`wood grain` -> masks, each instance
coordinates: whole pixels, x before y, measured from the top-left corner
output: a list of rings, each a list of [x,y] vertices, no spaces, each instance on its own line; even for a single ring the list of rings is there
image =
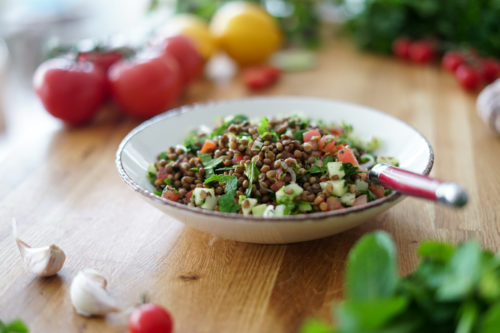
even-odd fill
[[[461,183],[470,193],[470,203],[464,210],[456,210],[409,198],[387,212],[355,229],[321,240],[280,246],[247,244],[217,238],[188,228],[151,207],[121,181],[114,168],[114,154],[121,139],[140,122],[122,117],[108,107],[93,127],[66,128],[44,112],[31,94],[9,94],[2,116],[4,123],[0,137],[0,319],[23,318],[34,332],[125,332],[126,315],[114,315],[104,319],[86,319],[75,314],[68,297],[69,284],[79,269],[93,267],[108,276],[110,292],[126,307],[135,305],[145,293],[150,300],[166,306],[174,315],[176,332],[295,332],[304,318],[314,315],[329,320],[331,303],[341,298],[344,267],[348,251],[363,234],[380,228],[391,233],[398,247],[400,268],[403,274],[410,272],[417,263],[415,248],[422,239],[445,239],[455,243],[475,236],[487,247],[496,251],[500,248],[500,185],[500,142],[480,120],[475,111],[475,96],[463,92],[450,76],[436,67],[414,66],[387,58],[358,52],[348,42],[336,40],[320,51],[318,69],[306,72],[285,74],[281,82],[264,94],[318,96],[362,104],[380,109],[409,123],[429,139],[436,153],[432,176]],[[25,272],[11,234],[10,223],[12,217],[16,217],[21,237],[34,246],[56,243],[65,250],[68,260],[58,277],[38,280]],[[207,81],[196,82],[181,102],[188,103],[239,97],[249,95],[236,77],[232,83],[217,85]]]

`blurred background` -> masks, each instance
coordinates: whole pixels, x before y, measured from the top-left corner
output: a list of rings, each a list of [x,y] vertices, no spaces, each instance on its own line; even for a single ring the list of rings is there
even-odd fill
[[[316,66],[315,53],[334,36],[346,36],[362,50],[389,55],[419,64],[437,64],[449,52],[460,52],[461,63],[470,64],[469,72],[477,69],[482,76],[482,59],[489,59],[496,63],[487,79],[477,79],[477,84],[464,83],[457,79],[465,90],[476,91],[498,75],[500,51],[500,0],[467,0],[453,1],[425,0],[250,0],[272,18],[278,28],[254,25],[261,17],[255,18],[255,22],[235,19],[228,28],[228,13],[216,15],[228,0],[106,0],[0,0],[0,85],[4,85],[3,94],[9,94],[9,102],[23,100],[32,92],[31,83],[34,71],[41,62],[52,56],[60,56],[69,51],[91,50],[96,42],[112,46],[126,46],[136,51],[145,46],[158,31],[167,31],[167,35],[180,33],[192,38],[204,60],[205,70],[213,67],[213,56],[221,50],[230,55],[221,64],[216,61],[216,72],[234,75],[239,69],[268,62],[284,71],[308,70]],[[238,42],[249,45],[251,52],[262,53],[253,59],[243,59],[234,49],[242,50],[246,47],[227,40],[238,31],[253,31],[256,37]],[[274,34],[278,36],[265,51],[262,40]],[[189,20],[176,20],[182,13],[191,15]],[[231,70],[223,70],[229,63]],[[227,23],[214,24],[214,20]],[[214,38],[214,25],[218,31]],[[248,16],[254,15],[249,9]]]

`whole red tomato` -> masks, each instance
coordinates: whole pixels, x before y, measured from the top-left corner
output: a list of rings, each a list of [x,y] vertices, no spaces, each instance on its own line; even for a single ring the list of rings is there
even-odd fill
[[[128,326],[130,333],[171,333],[173,328],[173,321],[169,312],[159,305],[151,304],[143,304],[135,309],[132,313],[129,319]]]
[[[201,56],[190,39],[181,35],[178,35],[166,38],[160,46],[160,47],[164,53],[173,57],[176,59],[180,67],[183,80],[185,84],[192,82],[198,78],[202,74],[204,62]]]
[[[410,60],[415,63],[421,64],[425,64],[429,63],[433,60],[435,56],[435,52],[432,43],[425,41],[416,41],[411,44],[408,51],[408,55]]]
[[[111,67],[108,73],[108,78],[110,85],[113,99],[124,112],[136,117],[146,119],[165,111],[173,106],[178,99],[183,89],[182,79],[178,63],[175,59],[164,54],[158,53],[143,54],[131,60],[118,62]]]
[[[403,60],[408,59],[409,55],[409,50],[411,43],[411,41],[406,37],[400,37],[393,42],[392,47],[393,52],[395,56]]]
[[[71,60],[62,58],[55,58],[42,63],[36,70],[33,81],[33,85],[36,93],[44,106],[49,113],[69,124],[76,125],[85,123],[91,120],[106,97],[106,77],[103,71],[90,62],[75,62]]]
[[[442,65],[444,69],[452,73],[455,73],[456,69],[462,64],[465,62],[465,59],[461,53],[450,51],[445,54],[442,60]]]
[[[117,51],[99,52],[101,51],[92,51],[88,52],[82,52],[78,54],[77,59],[79,61],[89,61],[93,63],[100,68],[106,73],[110,67],[115,63],[123,59],[123,55],[121,52]]]
[[[484,81],[487,83],[493,82],[495,80],[500,76],[500,64],[497,59],[491,58],[487,58],[489,59],[483,59],[480,63],[480,69],[481,75]]]
[[[467,64],[461,64],[457,69],[455,73],[456,78],[459,83],[465,90],[470,91],[474,91],[478,89],[481,83],[481,75],[479,71],[475,68]]]

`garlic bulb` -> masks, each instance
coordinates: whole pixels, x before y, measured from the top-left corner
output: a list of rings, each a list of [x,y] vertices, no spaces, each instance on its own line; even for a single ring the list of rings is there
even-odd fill
[[[110,296],[106,290],[107,282],[105,278],[98,272],[92,269],[87,268],[79,272],[73,280],[70,289],[70,295],[71,301],[77,313],[87,317],[95,315],[97,316],[106,314],[110,312],[115,312],[120,311],[116,304],[115,300]]]
[[[53,244],[49,246],[34,248],[18,238],[16,222],[14,218],[12,222],[13,234],[15,239],[25,266],[29,271],[38,276],[43,277],[51,276],[57,274],[63,266],[66,257],[63,251],[57,246]]]
[[[482,119],[496,134],[500,134],[500,78],[482,90],[478,97],[477,102],[477,110],[479,114]]]

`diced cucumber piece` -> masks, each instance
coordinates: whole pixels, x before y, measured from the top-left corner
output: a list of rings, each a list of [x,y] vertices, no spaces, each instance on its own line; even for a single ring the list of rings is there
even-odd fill
[[[273,205],[268,205],[264,211],[262,216],[265,217],[271,217],[275,215],[275,209]]]
[[[293,201],[296,196],[300,195],[303,191],[302,187],[301,187],[295,183],[294,183],[287,185],[280,188],[276,193],[276,200],[278,204],[284,204]]]
[[[312,210],[312,207],[310,203],[306,201],[300,201],[298,205],[298,210],[301,212],[307,212]]]
[[[242,211],[244,215],[250,215],[252,211],[252,208],[256,206],[257,202],[257,199],[253,198],[249,198],[242,200],[242,202],[239,204],[242,205]],[[242,203],[243,203],[243,201],[248,201],[249,205],[249,206],[245,208]]]
[[[348,192],[341,196],[340,200],[342,204],[346,205],[347,206],[351,206],[354,204],[355,200],[356,197],[354,193],[352,193]]]
[[[341,162],[328,162],[327,165],[329,176],[332,177],[337,176],[339,180],[340,179],[344,178],[345,174],[345,172],[343,169],[343,163]]]
[[[339,197],[340,197],[346,193],[348,189],[345,180],[341,179],[342,180],[337,180],[321,182],[320,185],[323,191],[324,190],[326,189],[327,184],[331,183],[333,187],[332,195]]]
[[[386,163],[395,166],[399,166],[399,162],[396,158],[392,157],[388,157],[378,156],[376,160],[376,163]]]
[[[257,216],[263,216],[265,209],[266,211],[267,205],[265,204],[259,204],[261,205],[254,206],[252,209],[252,215]]]
[[[212,188],[196,188],[193,190],[193,194],[191,200],[197,206],[207,209],[213,209],[217,203],[217,200],[215,196],[214,189]],[[206,193],[203,196],[202,193]]]
[[[368,190],[368,183],[362,180],[358,179],[356,179],[355,182],[355,184],[357,192],[364,192]]]
[[[157,174],[157,170],[153,164],[152,164],[150,165],[149,165],[147,169],[147,173],[150,173],[155,175]]]
[[[289,214],[286,214],[286,206],[284,205],[277,205],[274,210],[274,216],[284,216]]]

